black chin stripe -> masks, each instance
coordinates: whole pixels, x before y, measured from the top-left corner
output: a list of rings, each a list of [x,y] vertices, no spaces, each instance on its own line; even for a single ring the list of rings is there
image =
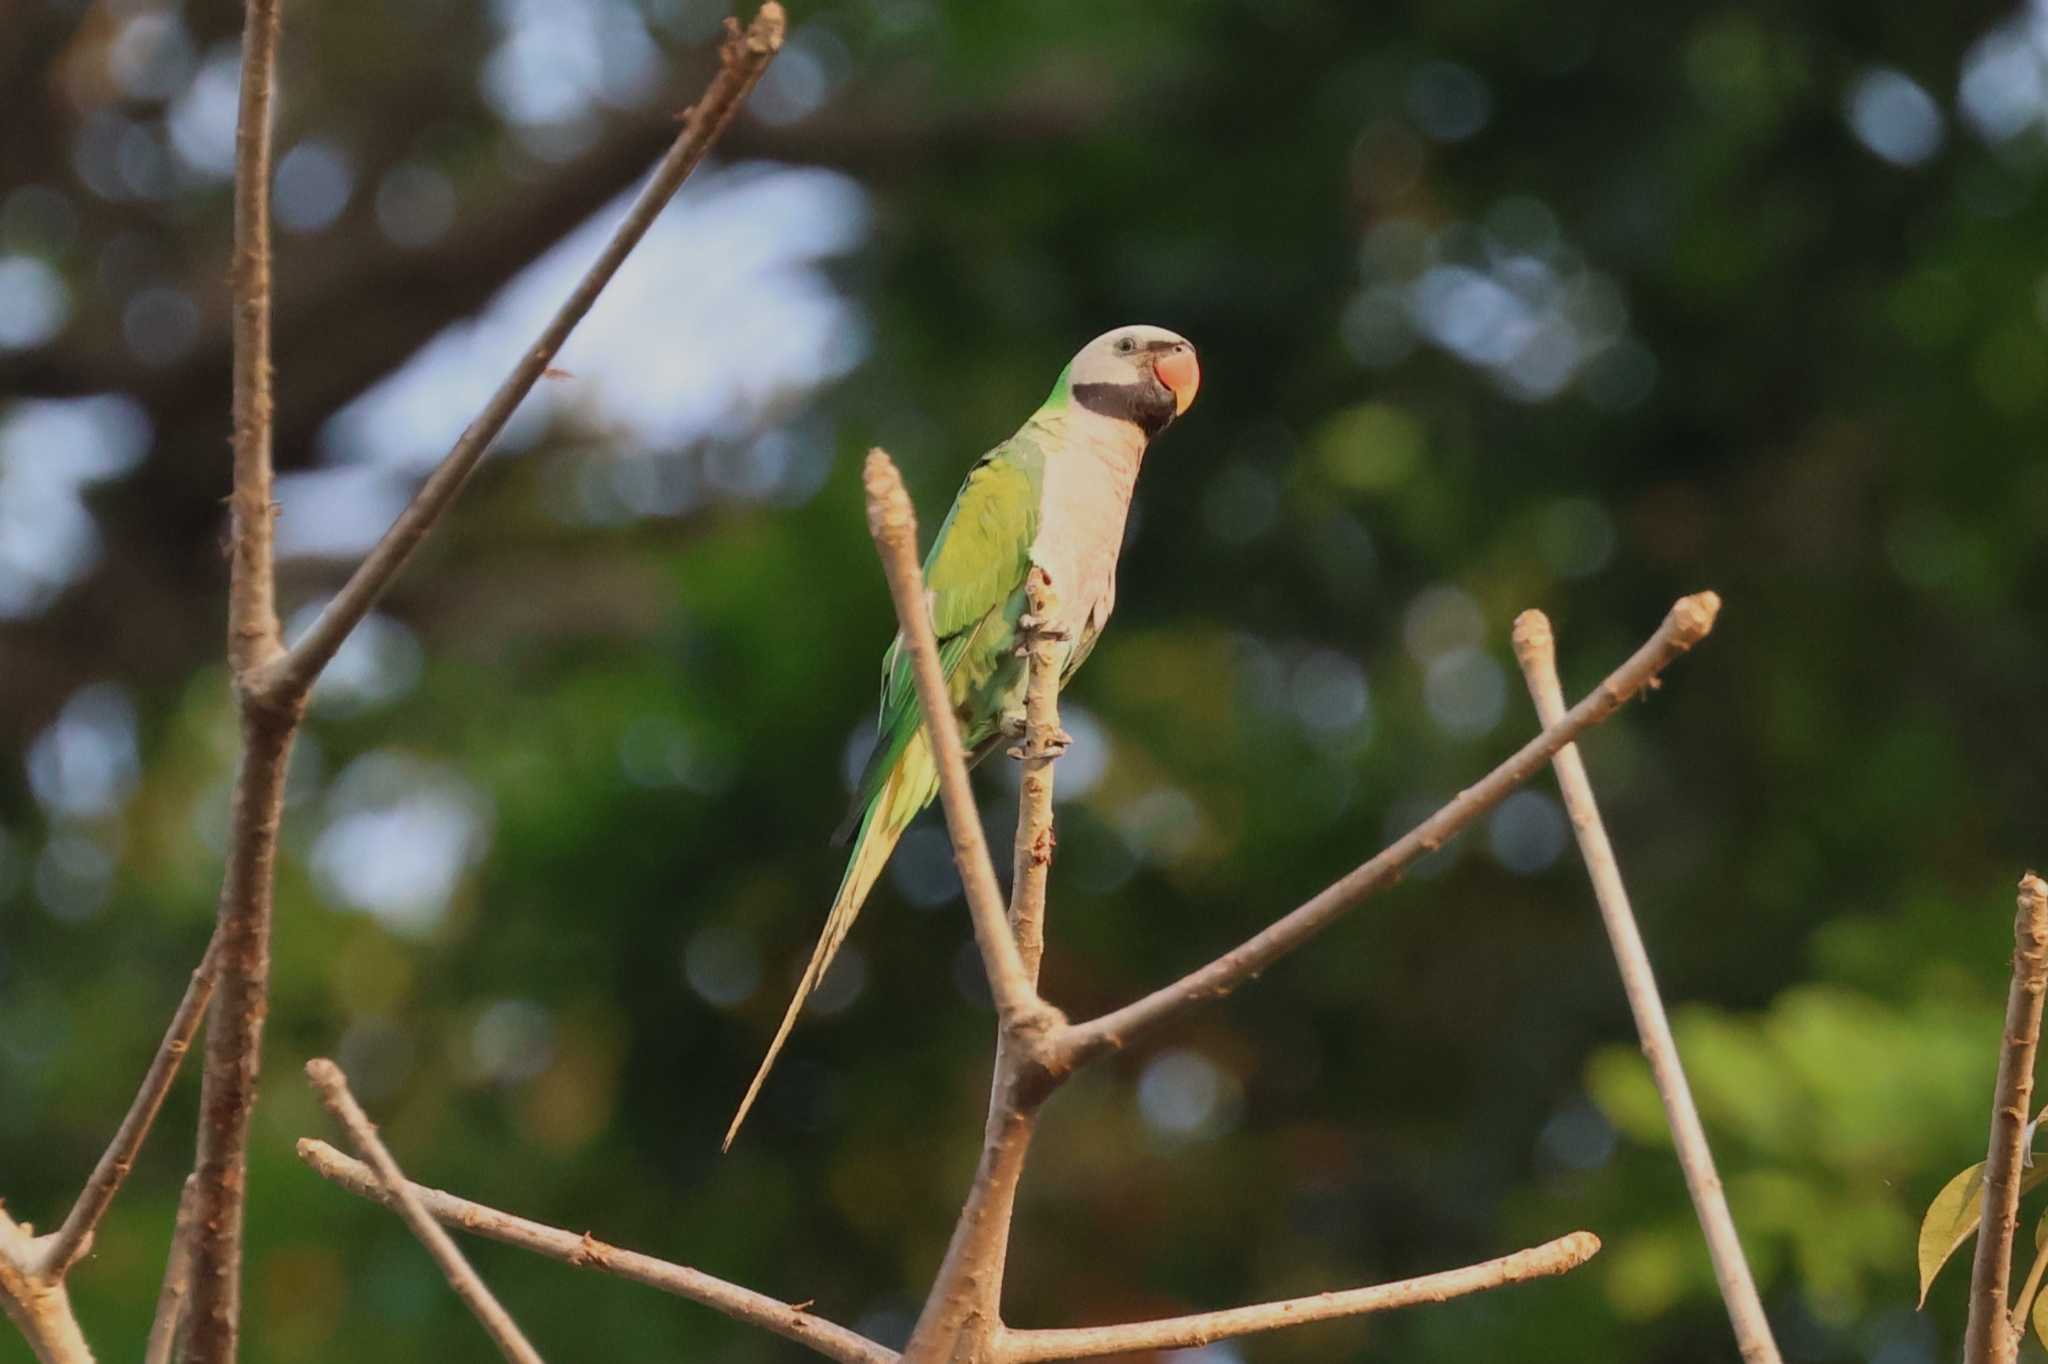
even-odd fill
[[[1131,422],[1139,427],[1149,439],[1165,429],[1176,416],[1175,397],[1163,384],[1141,380],[1125,384],[1097,383],[1080,383],[1073,386],[1072,397],[1078,405],[1097,414]]]

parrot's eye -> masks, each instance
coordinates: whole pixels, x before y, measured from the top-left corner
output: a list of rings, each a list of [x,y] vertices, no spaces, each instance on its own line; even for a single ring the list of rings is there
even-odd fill
[[[1116,349],[1119,353],[1128,354],[1134,350],[1136,345],[1134,338],[1126,336],[1119,339],[1116,345]]]

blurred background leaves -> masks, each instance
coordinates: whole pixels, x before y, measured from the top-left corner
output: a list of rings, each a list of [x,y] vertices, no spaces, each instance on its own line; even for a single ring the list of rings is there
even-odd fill
[[[1956,1348],[1959,1278],[1913,1315],[1915,1223],[1943,1180],[1982,1151],[2016,876],[2039,852],[2043,569],[2048,15],[2039,9],[1441,4],[824,0],[794,4],[792,41],[730,137],[574,338],[451,522],[325,678],[291,773],[268,1072],[252,1172],[251,1359],[474,1358],[482,1342],[394,1218],[315,1182],[290,1147],[326,1124],[293,1077],[304,1056],[336,1054],[416,1178],[739,1278],[890,1338],[904,1333],[967,1178],[985,1090],[989,1024],[942,834],[915,830],[731,1158],[715,1148],[839,875],[826,840],[864,747],[889,607],[859,520],[857,454],[887,444],[932,521],[973,457],[1016,425],[1081,341],[1128,320],[1172,325],[1202,347],[1206,390],[1142,480],[1113,629],[1070,694],[1047,988],[1075,1013],[1113,1005],[1237,942],[1470,782],[1533,729],[1504,637],[1523,606],[1557,618],[1568,688],[1591,686],[1685,591],[1714,586],[1730,604],[1714,640],[1586,745],[1732,1195],[1789,1359],[1913,1364]],[[26,0],[0,37],[0,1168],[12,1211],[51,1224],[102,1144],[204,942],[216,886],[234,736],[220,657],[227,375],[225,257],[238,13],[196,0]],[[1009,1307],[1019,1324],[1074,1324],[1421,1273],[1587,1225],[1608,1247],[1582,1274],[1476,1301],[1200,1352],[1202,1363],[1432,1357],[1723,1359],[1726,1328],[1568,833],[1546,780],[1266,980],[1060,1097],[1025,1189]],[[302,626],[534,330],[703,81],[721,8],[708,0],[370,0],[287,9],[277,174],[280,521],[287,614]],[[602,1334],[606,1355],[746,1361],[789,1354],[692,1307],[483,1246],[481,1266],[545,1351]],[[139,1348],[192,1127],[185,1085],[74,1289],[102,1351]],[[989,771],[984,813],[1006,847],[1013,776]]]

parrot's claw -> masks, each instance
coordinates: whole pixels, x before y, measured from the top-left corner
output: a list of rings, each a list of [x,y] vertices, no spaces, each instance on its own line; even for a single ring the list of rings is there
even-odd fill
[[[1072,735],[1060,727],[1046,736],[1043,745],[1034,750],[1027,741],[1007,750],[1007,756],[1019,761],[1056,758],[1063,755],[1073,742]],[[1011,737],[1026,739],[1026,734],[1021,731],[1012,732]]]
[[[1063,643],[1071,638],[1071,633],[1066,629],[1055,626],[1035,614],[1027,612],[1019,616],[1017,623],[1018,632],[1028,640],[1034,637]],[[1020,645],[1020,654],[1024,651]]]

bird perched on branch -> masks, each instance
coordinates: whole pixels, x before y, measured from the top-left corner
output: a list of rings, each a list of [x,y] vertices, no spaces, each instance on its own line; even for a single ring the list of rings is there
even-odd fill
[[[1117,328],[1084,345],[1060,375],[1049,396],[1013,435],[974,464],[939,530],[923,569],[939,658],[971,765],[1020,732],[1027,671],[1020,644],[1027,623],[1057,642],[1062,685],[1085,660],[1114,607],[1115,572],[1136,477],[1149,443],[1190,406],[1199,386],[1199,365],[1192,344],[1171,331],[1143,325]],[[938,793],[938,776],[901,632],[884,655],[878,737],[838,840],[854,839],[849,863],[813,955],[725,1138],[728,1150],[809,996],[823,976],[907,825]],[[1027,622],[1026,582],[1033,567],[1045,571],[1056,597],[1051,621]]]

